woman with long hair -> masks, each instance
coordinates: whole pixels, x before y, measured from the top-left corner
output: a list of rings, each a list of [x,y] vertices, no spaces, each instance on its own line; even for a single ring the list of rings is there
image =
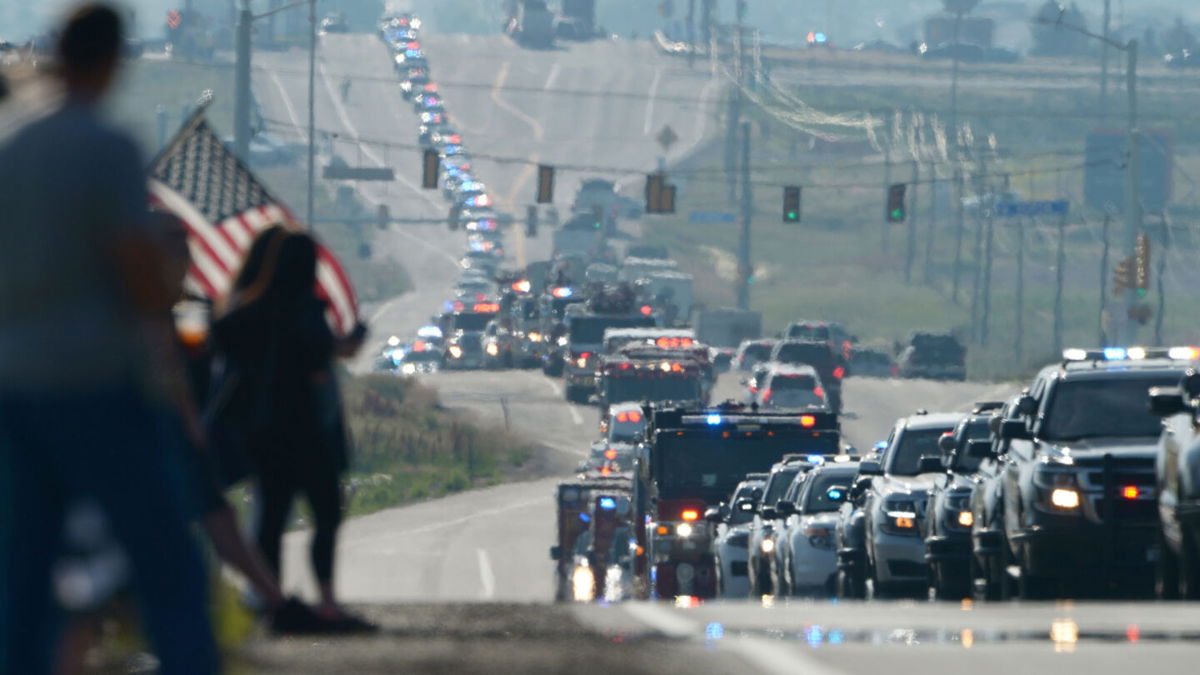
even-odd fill
[[[340,478],[348,463],[345,433],[332,365],[337,357],[353,355],[361,345],[365,330],[361,325],[347,338],[336,338],[325,318],[326,305],[316,294],[317,244],[309,235],[275,226],[262,232],[251,246],[229,296],[212,328],[213,345],[239,379],[235,394],[228,404],[234,413],[250,461],[256,492],[256,539],[269,565],[278,576],[281,564],[281,543],[295,497],[302,494],[308,503],[315,523],[310,558],[321,596],[316,612],[342,630],[369,630],[371,626],[345,612],[334,599],[333,570],[335,541],[342,514]]]

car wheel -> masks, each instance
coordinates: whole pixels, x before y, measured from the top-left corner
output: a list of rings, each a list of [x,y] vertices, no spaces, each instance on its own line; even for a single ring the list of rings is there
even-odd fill
[[[1018,579],[1018,591],[1019,597],[1023,600],[1037,600],[1052,599],[1055,594],[1054,583],[1050,580],[1030,574],[1022,566],[1020,575]]]
[[[1155,593],[1157,598],[1164,600],[1177,600],[1180,596],[1180,562],[1178,554],[1171,549],[1165,537],[1160,530],[1158,537],[1159,556],[1155,568]]]
[[[931,566],[931,582],[934,593],[934,598],[938,600],[959,600],[970,597],[973,577],[968,575],[965,579],[961,574],[955,574],[949,571],[944,563]]]

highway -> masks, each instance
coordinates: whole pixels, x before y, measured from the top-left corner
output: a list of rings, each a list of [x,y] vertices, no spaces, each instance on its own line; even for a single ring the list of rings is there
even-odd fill
[[[474,419],[502,423],[506,405],[512,430],[540,444],[535,480],[477,490],[350,520],[341,531],[336,583],[342,596],[385,625],[384,639],[267,641],[256,648],[256,658],[290,672],[397,672],[478,672],[562,672],[603,667],[630,672],[888,673],[969,670],[973,672],[1122,672],[1151,663],[1158,672],[1185,672],[1195,667],[1196,608],[1179,605],[960,605],[907,601],[864,604],[822,602],[710,603],[694,608],[635,603],[609,607],[551,607],[552,488],[585,453],[596,428],[597,410],[563,403],[560,383],[534,371],[444,373],[424,376],[445,404]],[[682,138],[665,159],[672,162],[718,131],[715,112],[724,87],[708,72],[656,54],[647,43],[593,43],[547,54],[520,50],[503,38],[426,35],[423,40],[453,119],[480,160],[477,169],[504,207],[520,217],[533,195],[533,172],[537,162],[604,168],[630,185],[662,154],[651,138],[666,123]],[[396,183],[361,183],[355,189],[367,204],[387,204],[396,217],[444,218],[447,206],[438,193],[420,190],[415,115],[396,90],[386,50],[374,35],[322,36],[317,83],[317,127],[335,135],[332,150],[352,165],[393,167]],[[465,236],[441,226],[393,226],[377,234],[373,250],[403,266],[416,287],[410,293],[364,308],[376,340],[410,333],[440,309],[456,277]],[[846,385],[845,438],[862,449],[885,436],[895,418],[918,410],[966,409],[974,401],[1000,398],[1015,390],[1012,384],[850,379]],[[297,53],[257,53],[253,84],[265,117],[298,128],[304,124],[307,80]],[[284,586],[310,592],[305,531],[288,536]],[[509,254],[534,261],[548,256],[548,236],[526,241],[514,229]],[[562,172],[555,201],[565,215],[581,172]],[[561,89],[596,91],[596,96],[566,96],[536,91]],[[717,393],[727,396],[736,390],[736,376],[725,375]],[[352,366],[357,373],[368,370],[374,346]],[[338,86],[347,75],[357,78],[344,102]],[[637,93],[640,98],[605,96],[615,92]]]

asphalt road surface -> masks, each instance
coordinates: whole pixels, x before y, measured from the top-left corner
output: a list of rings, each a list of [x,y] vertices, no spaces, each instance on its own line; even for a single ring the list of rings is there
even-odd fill
[[[342,595],[386,627],[381,637],[350,640],[266,640],[248,653],[250,671],[307,673],[620,671],[629,673],[834,672],[1126,672],[1139,667],[1162,672],[1191,672],[1198,658],[1196,607],[1181,605],[968,605],[907,602],[843,603],[819,602],[709,603],[694,608],[631,602],[612,607],[553,607],[551,601],[552,486],[583,456],[595,431],[596,409],[563,403],[560,384],[535,371],[439,373],[428,377],[446,404],[489,422],[508,420],[512,430],[544,445],[544,479],[483,489],[354,519],[342,527],[336,581]],[[666,122],[682,139],[668,156],[668,162],[716,131],[712,104],[660,99],[658,94],[717,101],[723,86],[703,71],[680,73],[685,63],[656,55],[645,43],[597,43],[549,53],[521,51],[499,37],[468,38],[425,36],[435,78],[442,80],[448,108],[473,151],[496,159],[479,162],[479,172],[505,206],[519,212],[532,195],[532,167],[538,162],[609,168],[627,180],[656,162],[660,151],[650,138]],[[317,126],[333,135],[332,150],[352,165],[392,166],[399,181],[355,186],[368,203],[386,203],[397,216],[438,218],[447,211],[438,194],[419,190],[417,152],[370,141],[415,145],[416,118],[396,90],[386,52],[374,36],[323,36],[317,83]],[[464,235],[431,225],[393,227],[379,234],[374,250],[404,266],[416,287],[411,293],[367,309],[376,337],[408,334],[438,311],[457,275]],[[916,409],[959,409],[1012,392],[1012,385],[853,379],[846,384],[845,438],[862,449],[885,436],[893,420]],[[253,84],[265,117],[302,126],[307,84],[296,53],[258,53]],[[285,586],[312,592],[307,576],[306,532],[290,535],[285,562]],[[546,257],[545,237],[513,246],[530,260]],[[575,185],[565,173],[555,198],[565,214]],[[591,90],[598,95],[571,97],[532,90]],[[346,73],[358,76],[344,102],[338,87]],[[725,376],[719,392],[736,392],[736,378]],[[627,99],[602,94],[625,91],[646,95]],[[369,353],[354,367],[367,369]]]

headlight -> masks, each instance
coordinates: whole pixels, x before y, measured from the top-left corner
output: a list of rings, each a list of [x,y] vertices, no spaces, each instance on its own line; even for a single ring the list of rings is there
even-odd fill
[[[958,513],[957,522],[961,527],[972,527],[974,520],[972,511],[962,511]]]
[[[760,545],[761,550],[764,554],[768,554],[772,553],[775,547],[775,543],[773,539],[767,538],[762,541]]]
[[[454,358],[461,358],[463,351],[461,347],[457,345],[451,345],[448,349],[450,355]]]
[[[411,375],[416,373],[416,368],[415,364],[409,363],[404,363],[401,369],[402,373],[406,375]]]
[[[530,342],[541,342],[542,338],[540,334],[536,332],[532,332],[527,335]]]
[[[580,368],[585,368],[587,365],[587,357],[579,357],[576,361],[576,366]]]
[[[1080,504],[1080,497],[1079,492],[1073,489],[1059,488],[1051,490],[1050,497],[1050,504],[1055,507],[1066,510],[1073,510],[1078,508]]]
[[[494,343],[489,343],[485,349],[487,354],[491,356],[497,356],[499,353],[499,348],[498,344]]]
[[[676,527],[676,532],[677,536],[687,538],[685,537],[690,537],[693,533],[693,526],[687,523],[682,523]]]
[[[917,514],[914,501],[889,501],[884,503],[884,511],[882,515],[881,527],[886,533],[902,535],[917,535]]]

